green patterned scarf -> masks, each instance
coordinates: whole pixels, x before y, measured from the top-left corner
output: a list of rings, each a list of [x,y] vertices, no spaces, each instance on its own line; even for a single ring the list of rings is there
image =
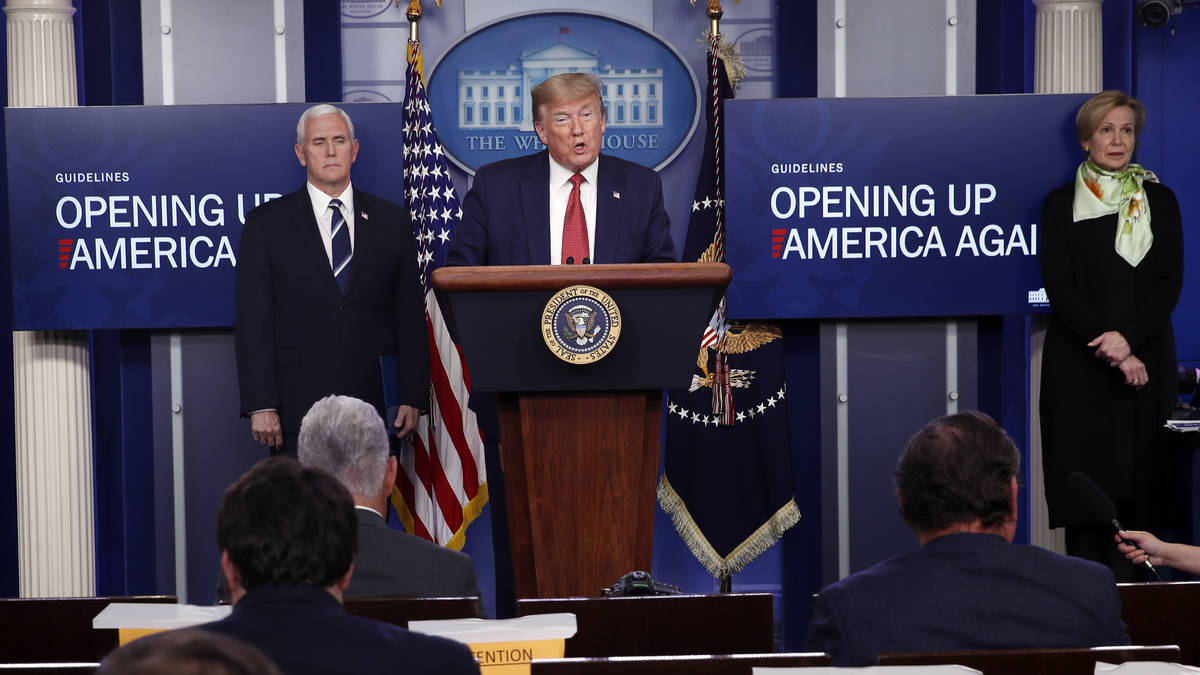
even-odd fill
[[[1143,181],[1159,182],[1155,175],[1138,164],[1131,164],[1120,171],[1107,171],[1089,160],[1079,165],[1075,185],[1073,208],[1073,221],[1077,222],[1114,213],[1118,213],[1118,224],[1114,246],[1116,252],[1132,266],[1136,267],[1143,259],[1153,243],[1150,210],[1143,188]]]

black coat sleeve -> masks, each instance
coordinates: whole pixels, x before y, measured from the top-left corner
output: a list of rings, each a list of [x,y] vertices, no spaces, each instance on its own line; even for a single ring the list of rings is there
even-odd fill
[[[401,390],[401,404],[411,406],[425,413],[429,407],[430,352],[429,342],[430,335],[425,318],[425,305],[424,292],[417,263],[417,252],[411,219],[403,208],[397,208],[399,235],[401,239],[401,252],[393,284],[394,311],[396,336],[395,341],[401,351],[398,359]],[[387,420],[389,426],[394,420]]]
[[[661,179],[656,172],[652,172],[656,186],[649,216],[649,224],[647,229],[641,262],[679,262],[671,234],[669,217],[665,210]]]
[[[473,185],[462,202],[462,216],[458,225],[446,259],[446,266],[479,266],[488,264],[487,249],[488,230],[487,182],[488,171],[483,167],[476,175]]]
[[[1039,257],[1042,279],[1055,315],[1083,346],[1104,332],[1116,328],[1103,325],[1100,310],[1090,299],[1086,289],[1081,288],[1080,280],[1083,276],[1078,268],[1083,262],[1080,258],[1080,253],[1069,235],[1069,227],[1072,221],[1072,203],[1073,187],[1065,186],[1049,194],[1043,202],[1040,233]]]
[[[235,305],[235,343],[241,414],[245,416],[254,411],[266,409],[277,409],[280,403],[276,386],[274,354],[274,304],[266,229],[261,210],[256,209],[248,214],[240,240],[236,270]]]

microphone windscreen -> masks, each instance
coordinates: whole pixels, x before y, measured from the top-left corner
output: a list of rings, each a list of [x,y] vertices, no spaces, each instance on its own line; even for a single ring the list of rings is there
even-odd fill
[[[1068,482],[1074,490],[1082,504],[1086,513],[1098,523],[1110,523],[1118,516],[1115,505],[1105,492],[1093,481],[1087,475],[1077,471],[1068,476]]]

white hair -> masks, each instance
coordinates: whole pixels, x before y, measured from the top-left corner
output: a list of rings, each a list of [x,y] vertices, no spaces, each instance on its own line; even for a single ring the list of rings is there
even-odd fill
[[[365,497],[376,497],[382,492],[389,454],[389,442],[384,421],[373,406],[359,399],[347,396],[330,395],[314,403],[302,420],[298,442],[298,459],[302,465],[322,470],[338,478],[352,494]]]
[[[342,109],[330,104],[325,103],[312,106],[304,111],[300,117],[297,124],[297,145],[303,145],[305,137],[306,120],[330,114],[336,114],[340,115],[347,125],[351,140],[355,139],[354,125],[349,115]]]

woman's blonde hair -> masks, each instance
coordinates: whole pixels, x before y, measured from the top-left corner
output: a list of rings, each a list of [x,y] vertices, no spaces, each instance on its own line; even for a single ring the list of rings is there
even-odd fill
[[[1087,100],[1080,108],[1076,117],[1076,127],[1077,137],[1082,146],[1092,138],[1104,117],[1115,108],[1124,106],[1130,108],[1134,115],[1134,125],[1135,137],[1140,135],[1145,119],[1145,108],[1137,99],[1119,90],[1106,90]]]

